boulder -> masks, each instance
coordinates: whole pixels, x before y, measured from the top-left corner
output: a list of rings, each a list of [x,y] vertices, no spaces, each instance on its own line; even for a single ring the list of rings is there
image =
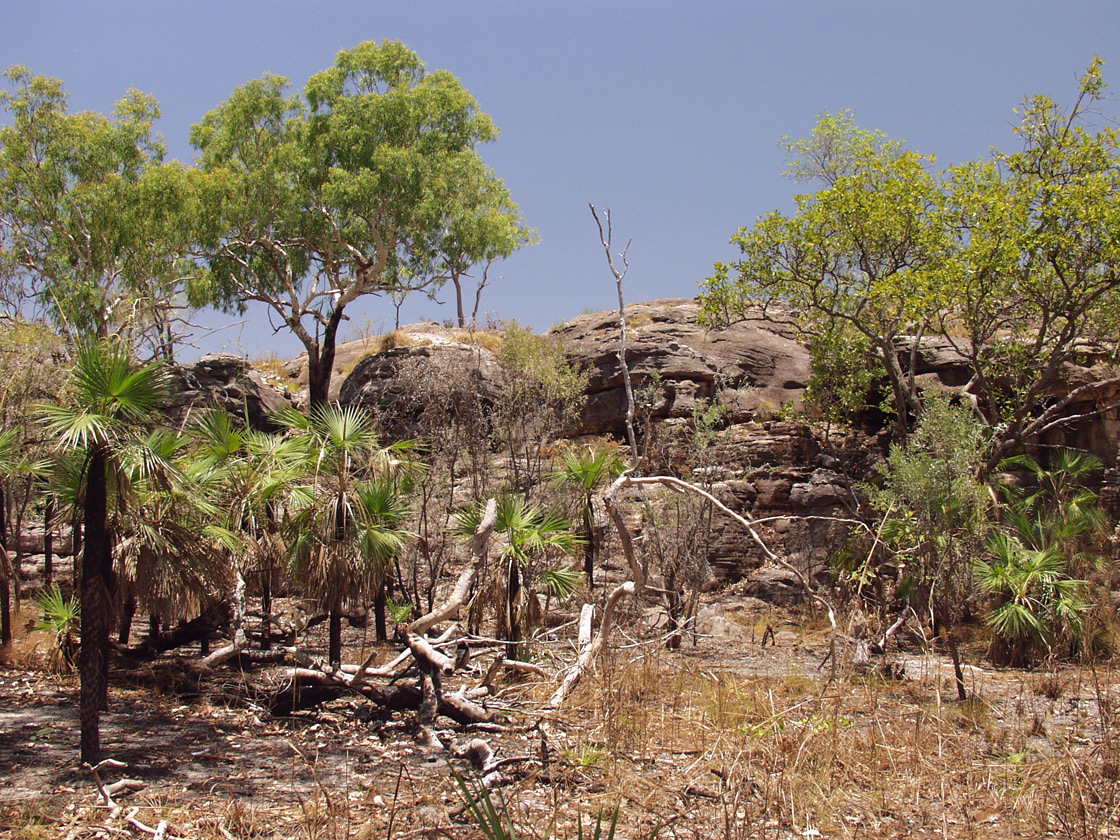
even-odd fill
[[[362,358],[340,384],[338,391],[338,401],[344,405],[357,404],[375,408],[401,395],[394,390],[401,387],[397,374],[411,366],[419,375],[432,377],[466,373],[472,381],[479,399],[484,406],[493,405],[499,396],[502,380],[502,369],[495,356],[483,347],[452,341],[442,341],[407,347],[399,347]]]
[[[628,324],[627,361],[635,391],[642,389],[655,371],[661,376],[662,390],[653,407],[653,418],[689,417],[699,401],[714,400],[728,409],[728,421],[738,422],[762,415],[772,415],[787,403],[799,401],[809,378],[809,353],[792,328],[763,321],[760,315],[723,329],[708,330],[698,324],[699,303],[688,299],[665,299],[626,306]],[[587,399],[580,422],[581,434],[624,433],[626,400],[618,354],[620,335],[616,312],[581,315],[552,331],[564,341],[571,360],[589,368]]]
[[[805,600],[804,590],[797,578],[792,572],[777,566],[766,566],[750,574],[741,590],[745,594],[779,606],[787,606],[799,603]]]
[[[182,426],[193,412],[214,406],[224,409],[238,424],[265,431],[275,430],[268,416],[291,401],[287,390],[269,383],[261,373],[253,369],[249,361],[236,355],[223,353],[204,355],[192,366],[176,366],[172,369],[170,391],[165,411],[173,423]]]

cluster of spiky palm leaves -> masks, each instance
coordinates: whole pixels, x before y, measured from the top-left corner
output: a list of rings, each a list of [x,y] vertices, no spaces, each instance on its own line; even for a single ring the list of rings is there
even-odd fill
[[[385,569],[400,551],[409,533],[404,528],[409,512],[405,496],[413,473],[418,467],[410,456],[415,444],[408,440],[382,448],[373,418],[357,406],[326,405],[312,409],[306,416],[290,408],[273,416],[284,426],[299,455],[298,468],[304,480],[290,489],[291,554],[296,575],[330,613],[329,652],[331,663],[340,663],[342,610],[347,603],[366,603],[371,597],[384,602]],[[379,620],[379,635],[385,636],[384,619]]]
[[[106,703],[105,682],[109,632],[116,610],[114,592],[124,601],[122,636],[126,638],[133,603],[164,621],[196,616],[213,599],[226,595],[234,576],[256,574],[265,595],[281,570],[291,572],[310,597],[329,608],[332,620],[331,659],[338,662],[337,619],[343,604],[365,598],[378,585],[379,573],[403,543],[408,510],[403,493],[409,472],[408,444],[380,448],[372,419],[358,409],[324,406],[304,416],[292,409],[277,415],[285,433],[272,435],[236,429],[225,412],[207,410],[183,433],[166,430],[156,413],[166,392],[164,372],[158,365],[137,366],[126,347],[114,341],[91,341],[78,347],[71,384],[61,404],[38,407],[57,456],[49,490],[61,515],[83,525],[81,612],[83,656],[84,754],[89,761],[97,754],[96,711]]]
[[[1097,496],[1083,485],[1090,474],[1104,467],[1098,457],[1061,449],[1048,469],[1026,454],[1003,461],[1003,467],[1024,469],[1030,473],[1035,485],[1029,492],[1010,484],[1002,485],[1001,526],[986,541],[991,556],[975,563],[979,584],[996,601],[986,620],[996,633],[990,657],[998,663],[1022,665],[1057,652],[1060,647],[1074,647],[1083,642],[1086,583],[1083,577],[1100,567],[1101,559],[1094,549],[1106,527],[1107,517],[1097,504]]]
[[[584,571],[589,587],[593,586],[595,560],[597,552],[594,523],[595,516],[593,500],[595,492],[601,487],[620,475],[625,470],[625,463],[617,447],[608,445],[568,447],[560,452],[557,459],[557,468],[545,477],[552,483],[572,489],[579,493],[580,499],[579,513],[582,524],[584,544]]]
[[[506,494],[498,498],[495,531],[501,538],[500,560],[493,601],[498,602],[498,630],[509,642],[508,653],[513,658],[519,657],[519,644],[527,631],[543,617],[537,593],[566,600],[577,590],[582,577],[579,570],[566,565],[561,558],[573,553],[584,541],[573,532],[570,520],[563,511],[555,508],[547,509],[529,502],[519,495]],[[482,522],[485,503],[463,509],[456,518],[455,531],[463,539],[470,539]]]

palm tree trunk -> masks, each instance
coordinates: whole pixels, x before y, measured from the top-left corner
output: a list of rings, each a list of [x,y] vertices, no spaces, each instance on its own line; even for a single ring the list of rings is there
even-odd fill
[[[589,498],[585,504],[583,515],[583,521],[586,540],[584,563],[584,571],[587,579],[589,590],[593,590],[593,583],[594,563],[595,555],[593,510]]]
[[[80,573],[80,565],[79,558],[83,552],[83,541],[82,518],[77,516],[72,523],[71,547],[72,569],[72,586],[74,591],[80,591],[81,586]]]
[[[271,649],[271,632],[272,626],[270,617],[272,606],[271,579],[272,575],[271,565],[267,565],[262,568],[261,579],[261,606],[262,618],[260,647],[263,652]]]
[[[54,497],[48,496],[45,503],[44,514],[44,574],[45,584],[48,588],[52,584],[53,572],[54,538],[53,522],[54,514]]]
[[[507,647],[507,659],[519,660],[519,643],[522,637],[519,617],[518,604],[521,587],[519,569],[516,560],[511,559],[509,563],[506,608],[509,633],[509,643]]]
[[[12,639],[11,622],[10,587],[7,568],[0,568],[0,644],[5,646],[11,643]],[[0,547],[6,554],[7,548],[7,535],[6,496],[4,487],[0,485]],[[7,565],[8,557],[3,557],[4,565]]]
[[[329,610],[329,662],[331,666],[336,668],[341,665],[341,627],[342,621],[341,606],[338,604],[332,604]]]
[[[123,600],[119,625],[118,641],[123,647],[128,645],[131,632],[131,628],[137,607],[137,600],[134,586],[129,582],[125,588],[125,595]]]
[[[10,586],[6,577],[0,584],[0,646],[7,646],[12,642],[11,620],[10,595]]]
[[[81,641],[79,662],[80,688],[81,761],[97,764],[100,752],[100,715],[102,699],[106,692],[106,676],[102,638],[108,634],[103,617],[106,589],[103,574],[105,555],[110,554],[107,527],[107,497],[105,453],[96,446],[88,458],[84,526],[84,551],[81,564]]]
[[[379,643],[388,641],[387,630],[387,586],[385,578],[383,577],[376,591],[374,601],[375,631],[376,639]]]
[[[117,591],[116,578],[113,568],[112,545],[112,535],[108,526],[107,505],[106,501],[106,514],[102,531],[103,547],[99,552],[101,572],[102,598],[102,614],[99,641],[101,648],[101,658],[103,678],[100,684],[101,691],[100,706],[102,712],[108,708],[108,681],[110,665],[110,650],[111,634],[115,624]],[[108,491],[107,483],[103,482],[106,487],[106,500]],[[103,477],[106,467],[103,461]]]

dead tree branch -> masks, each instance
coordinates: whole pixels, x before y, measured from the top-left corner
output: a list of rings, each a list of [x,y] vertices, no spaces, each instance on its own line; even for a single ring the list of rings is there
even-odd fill
[[[619,304],[619,318],[621,338],[618,356],[622,373],[627,402],[626,426],[631,455],[631,464],[636,466],[638,455],[634,426],[635,412],[635,403],[626,355],[627,345],[627,328],[622,287],[622,282],[629,270],[627,255],[632,240],[628,241],[626,246],[619,255],[624,267],[620,272],[615,264],[612,252],[612,237],[611,214],[609,208],[605,208],[603,215],[606,223],[605,233],[594,204],[588,204],[598,227],[601,243],[605,251],[609,267],[616,281]]]
[[[695,485],[671,476],[634,477],[628,470],[613,483],[604,496],[603,505],[617,528],[632,579],[619,585],[610,593],[604,606],[598,632],[592,641],[583,646],[576,662],[569,670],[549,701],[549,707],[558,708],[592,665],[609,640],[614,621],[614,614],[619,600],[624,596],[639,597],[646,588],[648,575],[646,570],[636,557],[629,531],[615,503],[616,494],[624,487],[657,484],[682,492],[694,493],[707,500],[743,527],[769,560],[794,574],[808,596],[825,610],[831,625],[830,648],[835,673],[835,643],[838,633],[835,609],[829,600],[815,590],[802,572],[772,551],[762,539],[749,519],[731,510],[710,493]]]

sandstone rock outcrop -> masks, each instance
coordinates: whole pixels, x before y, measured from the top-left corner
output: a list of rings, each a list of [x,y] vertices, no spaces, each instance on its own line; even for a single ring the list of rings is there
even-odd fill
[[[856,455],[867,450],[860,446],[841,460],[822,451],[821,442],[808,424],[785,421],[739,423],[722,434],[709,458],[717,467],[706,471],[714,493],[726,506],[759,523],[757,529],[769,548],[787,559],[811,579],[827,572],[830,554],[846,545],[849,527],[841,520],[853,518],[859,504],[852,487],[866,476],[879,457]],[[718,512],[713,518],[708,560],[717,579],[727,582],[747,578],[751,579],[744,593],[773,601],[801,597],[799,584],[789,572],[767,568],[767,556],[745,533],[737,522]]]
[[[809,377],[809,352],[791,327],[763,321],[760,316],[721,330],[706,330],[697,324],[699,307],[695,300],[671,299],[628,305],[629,335],[627,359],[637,391],[657,372],[663,386],[651,413],[665,442],[665,460],[680,468],[688,462],[688,424],[695,406],[708,399],[727,407],[727,428],[691,478],[708,484],[724,503],[756,520],[768,545],[813,579],[828,573],[830,555],[846,545],[849,528],[842,520],[856,518],[858,483],[872,479],[886,452],[887,435],[873,428],[851,431],[848,440],[826,439],[811,424],[778,420],[781,406],[800,401]],[[438,374],[441,365],[469,369],[483,402],[492,401],[501,386],[502,371],[495,357],[479,347],[456,340],[455,332],[430,323],[401,328],[409,345],[359,359],[357,352],[342,356],[353,369],[333,386],[342,402],[372,404],[392,399],[401,366],[422,362]],[[564,343],[570,360],[589,371],[587,399],[576,434],[624,434],[625,400],[618,357],[619,336],[616,312],[582,315],[552,331]],[[769,566],[763,553],[731,518],[715,515],[708,559],[717,579],[727,582],[746,579],[744,592],[773,602],[802,598],[795,577]],[[1116,390],[1095,394],[1092,403],[1078,408],[1095,414],[1070,427],[1052,431],[1045,443],[1079,446],[1115,463],[1115,440],[1120,431],[1120,411],[1107,407],[1120,401]],[[920,387],[955,392],[967,385],[972,374],[958,352],[944,339],[926,337],[917,346],[915,371]],[[1088,365],[1070,373],[1070,388],[1094,373]],[[901,343],[899,353],[909,360],[909,347]]]
[[[398,332],[406,344],[358,359],[349,373],[338,384],[332,383],[332,391],[337,386],[338,400],[343,404],[357,404],[374,407],[397,396],[393,390],[402,387],[397,375],[409,367],[426,377],[466,374],[470,379],[481,403],[491,406],[498,397],[503,377],[502,369],[495,355],[479,342],[472,342],[472,334],[427,323],[404,326]]]
[[[248,360],[232,354],[207,354],[190,366],[178,366],[172,369],[170,395],[167,402],[166,412],[173,422],[182,425],[190,413],[211,406],[222,408],[237,422],[255,429],[268,431],[274,428],[268,416],[290,400],[288,394],[283,388],[270,384],[261,373],[253,369]]]
[[[800,400],[809,377],[809,353],[790,329],[753,318],[720,330],[707,330],[698,324],[699,304],[693,299],[665,299],[627,305],[628,333],[627,361],[636,390],[641,388],[655,370],[661,376],[663,392],[652,414],[653,418],[688,417],[698,401],[714,399],[728,408],[730,422],[740,422],[761,414],[772,414],[788,402]],[[581,433],[623,433],[626,404],[621,368],[618,361],[619,329],[615,311],[581,316],[551,331],[565,342],[571,359],[590,368],[587,402],[581,418]]]

